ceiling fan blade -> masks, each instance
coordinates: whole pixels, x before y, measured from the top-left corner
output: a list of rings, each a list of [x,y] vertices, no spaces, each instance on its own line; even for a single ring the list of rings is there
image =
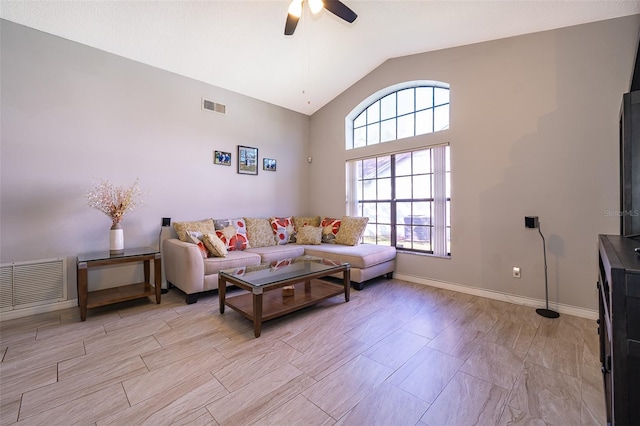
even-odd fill
[[[350,23],[354,22],[357,17],[356,13],[339,0],[324,0],[324,6],[327,10],[346,21]]]
[[[299,17],[294,16],[290,14],[288,14],[285,26],[284,34],[287,35],[293,35],[299,20]]]

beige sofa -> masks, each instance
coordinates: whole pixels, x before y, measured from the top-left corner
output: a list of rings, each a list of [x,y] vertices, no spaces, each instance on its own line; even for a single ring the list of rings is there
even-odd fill
[[[370,244],[345,245],[326,243],[309,245],[293,243],[249,248],[245,250],[228,251],[225,257],[203,257],[200,248],[195,244],[179,240],[174,229],[168,235],[164,235],[161,242],[162,254],[166,280],[170,286],[174,286],[186,293],[186,304],[197,303],[198,293],[218,288],[218,274],[220,270],[252,265],[307,255],[321,257],[347,263],[351,265],[351,281],[354,288],[361,290],[364,282],[373,278],[385,275],[390,279],[395,268],[396,251],[394,247]],[[249,242],[251,242],[251,233],[249,233]]]

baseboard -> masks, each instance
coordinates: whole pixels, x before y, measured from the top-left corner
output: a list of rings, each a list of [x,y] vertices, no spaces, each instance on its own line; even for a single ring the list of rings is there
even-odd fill
[[[394,278],[405,281],[459,292],[493,299],[536,308],[544,307],[545,304],[543,300],[514,295],[500,292],[433,280],[423,278],[409,275],[394,273]],[[0,322],[3,321],[69,308],[77,307],[78,303],[77,299],[67,301],[4,312],[0,312]],[[560,313],[594,320],[598,318],[598,311],[562,304],[554,303],[549,306]]]
[[[459,292],[493,299],[536,308],[541,308],[545,307],[545,301],[537,299],[473,287],[466,286],[452,283],[437,281],[409,275],[394,273],[394,278],[405,281]],[[550,303],[550,308],[562,314],[571,315],[584,318],[596,320],[599,316],[597,311],[574,306],[555,303]]]
[[[10,311],[0,312],[0,322],[33,315],[51,312],[69,308],[78,307],[78,300],[76,299],[30,307],[29,308],[17,309]]]

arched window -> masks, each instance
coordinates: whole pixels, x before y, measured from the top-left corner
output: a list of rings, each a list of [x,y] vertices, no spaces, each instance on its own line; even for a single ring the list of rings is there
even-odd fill
[[[347,123],[352,132],[351,137],[347,137],[347,149],[352,149],[440,131],[444,130],[449,128],[449,87],[445,83],[421,81],[405,83],[388,88],[376,93],[360,104],[348,118],[352,123]]]
[[[362,242],[394,246],[401,251],[425,253],[445,257],[451,256],[451,186],[450,147],[445,138],[440,137],[417,148],[414,142],[409,150],[404,143],[394,141],[449,129],[449,86],[443,82],[407,82],[386,88],[363,100],[345,119],[346,128],[347,150],[363,147],[362,154],[349,154],[346,164],[347,188],[347,214],[370,218]],[[373,145],[390,142],[383,155],[364,148]]]

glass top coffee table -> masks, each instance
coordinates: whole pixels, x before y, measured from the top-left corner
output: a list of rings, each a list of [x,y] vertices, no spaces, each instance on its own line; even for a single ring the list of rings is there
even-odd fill
[[[262,322],[305,308],[321,301],[344,293],[345,302],[349,302],[350,286],[350,264],[309,256],[301,257],[270,262],[258,265],[224,270],[220,271],[218,284],[220,313],[224,314],[225,304],[254,322],[254,337],[260,337]],[[227,282],[249,292],[226,298],[226,290]],[[342,272],[344,284],[340,285],[318,279]],[[289,287],[281,291],[274,291],[284,287]]]

